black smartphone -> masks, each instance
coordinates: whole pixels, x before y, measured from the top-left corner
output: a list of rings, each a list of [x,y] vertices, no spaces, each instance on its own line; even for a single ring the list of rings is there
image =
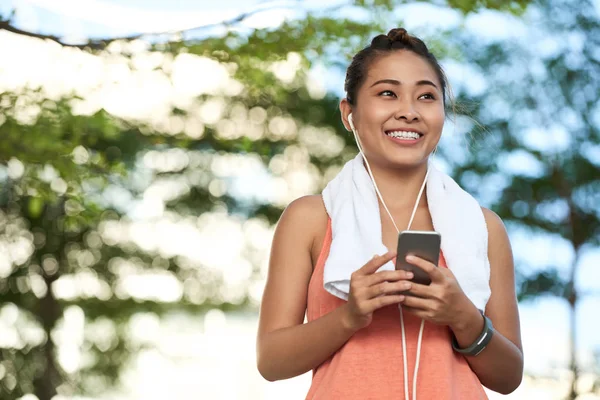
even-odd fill
[[[420,284],[429,285],[431,282],[429,275],[422,269],[406,262],[406,256],[411,255],[417,256],[426,260],[437,266],[439,261],[440,248],[441,244],[441,235],[435,231],[401,231],[398,237],[397,254],[396,269],[409,271],[413,272],[414,276],[413,281]]]

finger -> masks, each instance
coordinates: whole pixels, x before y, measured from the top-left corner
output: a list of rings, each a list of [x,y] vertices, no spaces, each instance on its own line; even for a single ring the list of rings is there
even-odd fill
[[[365,281],[366,286],[370,286],[378,284],[385,281],[392,282],[403,280],[408,280],[413,279],[414,275],[411,271],[397,270],[391,271],[380,271],[370,275]]]
[[[433,309],[434,304],[432,300],[408,295],[403,303],[403,306],[409,307],[416,310],[425,311],[429,311]]]
[[[401,281],[397,282],[383,282],[373,286],[369,287],[366,293],[367,298],[371,299],[379,296],[386,295],[398,294],[399,292],[403,292],[408,290],[411,288],[412,282],[406,281]]]
[[[432,282],[437,282],[441,281],[444,277],[439,268],[434,264],[426,260],[416,256],[409,255],[405,258],[407,262],[416,266],[424,270],[429,276]]]
[[[381,256],[376,255],[362,267],[356,271],[361,275],[368,275],[372,274],[377,271],[380,267],[384,265],[391,260],[396,257],[396,251],[389,251]]]
[[[422,298],[433,298],[434,296],[434,290],[432,286],[433,285],[424,285],[416,283],[413,283],[411,289],[410,288],[410,293],[417,297]]]
[[[407,296],[403,295],[385,295],[387,296],[382,296],[374,298],[368,301],[368,306],[369,312],[373,312],[381,308],[389,305],[403,303],[401,302],[405,301]]]

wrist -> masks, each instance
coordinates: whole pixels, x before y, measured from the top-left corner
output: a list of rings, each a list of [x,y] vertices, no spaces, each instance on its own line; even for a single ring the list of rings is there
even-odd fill
[[[473,357],[479,355],[487,346],[490,342],[494,334],[494,329],[491,320],[484,315],[483,311],[478,310],[483,318],[483,329],[470,345],[461,345],[458,341],[456,336],[453,337],[452,344],[453,349],[457,352],[465,356]]]
[[[456,321],[449,326],[459,345],[464,346],[470,345],[481,333],[484,327],[484,319],[480,311],[476,308],[474,304],[469,301],[467,307],[463,308],[464,311],[460,313]]]
[[[353,323],[348,304],[346,303],[338,308],[340,315],[341,325],[345,333],[351,335],[360,329]]]

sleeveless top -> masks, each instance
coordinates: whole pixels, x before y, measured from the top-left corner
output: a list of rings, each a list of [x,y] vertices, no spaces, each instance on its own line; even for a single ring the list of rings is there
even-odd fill
[[[306,400],[358,399],[389,400],[404,399],[404,384],[402,340],[399,309],[397,305],[391,305],[375,311],[370,325],[354,333],[352,337],[326,361],[313,370],[312,382]],[[478,378],[472,370],[463,356],[453,351],[451,344],[451,334],[448,327],[425,322],[417,382],[417,399],[456,400],[471,400],[488,399]],[[345,302],[326,291],[323,286],[323,270],[331,245],[331,221],[329,220],[323,245],[309,284],[307,303],[307,320],[312,321],[334,310]],[[403,312],[406,336],[409,393],[412,397],[413,380],[418,337],[421,319],[408,312]],[[446,267],[442,254],[440,260],[440,267]]]

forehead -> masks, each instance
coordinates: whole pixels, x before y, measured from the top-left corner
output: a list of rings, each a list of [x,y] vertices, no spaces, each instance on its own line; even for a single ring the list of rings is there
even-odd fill
[[[369,87],[371,83],[381,79],[394,79],[408,84],[422,80],[429,80],[437,84],[441,84],[434,69],[425,59],[411,51],[404,50],[394,51],[394,52],[377,57],[368,68],[367,75],[365,81],[365,87]]]

